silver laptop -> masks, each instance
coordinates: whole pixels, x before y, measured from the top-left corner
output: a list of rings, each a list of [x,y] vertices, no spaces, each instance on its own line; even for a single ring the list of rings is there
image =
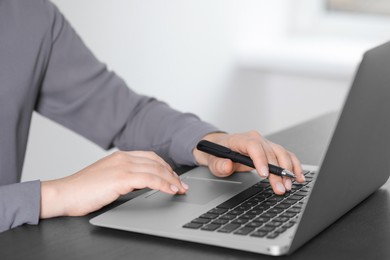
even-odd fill
[[[345,103],[326,153],[318,170],[307,169],[305,184],[294,184],[292,191],[283,196],[273,194],[268,182],[262,179],[254,172],[236,173],[227,178],[216,178],[205,167],[198,167],[180,176],[190,187],[186,195],[169,195],[156,191],[147,192],[90,220],[93,225],[201,243],[271,255],[282,255],[291,253],[346,213],[379,188],[387,181],[390,171],[390,42],[369,51],[364,55]]]

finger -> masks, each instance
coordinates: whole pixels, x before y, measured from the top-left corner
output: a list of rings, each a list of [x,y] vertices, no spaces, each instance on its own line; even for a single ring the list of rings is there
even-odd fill
[[[296,176],[296,181],[301,183],[305,181],[305,176],[304,176],[302,167],[300,162],[296,156],[292,153],[290,151],[290,156],[293,163],[293,171]]]
[[[293,162],[290,153],[281,146],[280,145],[269,142],[277,157],[278,164],[279,166],[292,172],[293,170]],[[292,182],[291,178],[286,177],[282,177],[282,182],[286,190],[286,191],[290,191],[292,187]]]
[[[263,146],[259,140],[258,140],[253,139],[248,141],[246,146],[245,147],[237,148],[242,152],[248,155],[252,160],[255,167],[259,174],[263,177],[268,177],[269,173],[268,164],[268,158],[266,148],[264,147]]]
[[[280,145],[269,142],[269,143],[273,150],[276,156],[277,162],[277,164],[281,167],[290,171],[293,171],[293,164],[292,159],[289,152],[281,146]]]
[[[209,169],[215,176],[220,177],[226,177],[230,175],[234,172],[234,164],[231,160],[227,159],[218,158],[214,156],[210,156],[209,159],[209,166],[208,164]]]
[[[288,178],[283,178],[274,174],[270,174],[268,178],[270,182],[270,184],[274,192],[279,195],[283,195],[287,190],[291,190],[292,183],[290,179]],[[275,165],[280,165],[279,160],[278,162],[279,156],[278,158],[273,148],[274,144],[266,140],[265,140],[263,141],[262,142],[262,146],[266,153],[268,161],[268,163]],[[280,157],[284,159],[281,161],[284,161],[285,165],[288,165],[288,159],[285,159],[285,155]],[[292,163],[289,164],[292,165]]]
[[[157,175],[171,183],[179,189],[179,193],[181,194],[185,193],[188,189],[188,185],[181,181],[179,177],[165,161],[160,157],[156,154],[152,152],[136,151],[126,152],[128,157],[127,161],[129,164],[126,168],[127,171],[134,173],[134,172],[143,173],[149,173]]]
[[[163,179],[178,188],[178,193],[182,194],[186,192],[188,189],[188,185],[181,181],[179,177],[175,174],[172,172],[170,172],[164,167],[160,164],[155,162],[156,161],[151,161],[147,163],[138,163],[132,164],[128,167],[131,167],[130,174],[137,173],[151,174]]]
[[[159,190],[166,193],[170,194],[174,194],[178,193],[179,189],[177,186],[161,177],[153,174],[147,173],[134,173],[130,175],[128,175],[124,184],[128,190],[148,188],[155,190]]]
[[[283,178],[279,176],[272,174],[270,174],[269,179],[268,177],[271,186],[275,194],[279,195],[283,195],[286,191],[286,189]]]

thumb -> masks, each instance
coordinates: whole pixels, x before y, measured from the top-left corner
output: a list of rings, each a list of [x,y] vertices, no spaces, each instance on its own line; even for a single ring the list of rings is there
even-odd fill
[[[215,176],[220,177],[226,177],[230,175],[235,171],[234,167],[234,163],[231,160],[227,159],[218,158],[213,156],[210,156],[209,162],[208,165],[210,170]]]

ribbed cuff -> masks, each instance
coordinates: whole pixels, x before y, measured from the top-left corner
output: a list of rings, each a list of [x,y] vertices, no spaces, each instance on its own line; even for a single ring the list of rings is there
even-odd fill
[[[25,224],[38,224],[39,220],[40,206],[40,181],[36,180],[38,181],[33,181],[13,184],[2,186],[0,188],[0,232]]]
[[[196,119],[186,125],[186,127],[182,127],[179,132],[176,132],[174,138],[173,136],[170,152],[170,157],[175,159],[175,163],[179,165],[196,165],[197,163],[193,155],[193,150],[197,144],[205,135],[216,132],[221,132],[218,128],[208,123]]]

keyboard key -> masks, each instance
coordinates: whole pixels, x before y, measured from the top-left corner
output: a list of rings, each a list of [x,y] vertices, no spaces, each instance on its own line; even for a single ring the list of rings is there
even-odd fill
[[[227,210],[228,209],[219,208],[215,208],[211,210],[206,213],[212,214],[216,214],[220,215],[225,213]]]
[[[245,206],[246,207],[251,208],[257,205],[258,203],[255,201],[249,201],[251,200],[247,201],[242,204],[241,205],[241,206]]]
[[[290,204],[280,203],[276,205],[275,204],[275,208],[281,209],[284,210],[292,206]]]
[[[274,229],[275,231],[275,227],[267,226],[265,226],[259,229],[258,230],[258,231],[267,232],[268,233],[273,231]]]
[[[188,223],[182,226],[185,228],[196,229],[198,229],[203,226],[203,224],[190,222],[191,223]]]
[[[240,218],[247,219],[248,220],[252,219],[256,217],[256,215],[247,213],[245,214],[240,216]]]
[[[227,214],[234,215],[240,215],[244,213],[246,211],[240,210],[232,209],[234,210],[230,210]]]
[[[245,225],[247,227],[252,227],[257,228],[263,225],[263,223],[261,222],[251,222]]]
[[[255,232],[250,235],[250,236],[257,237],[261,237],[259,238],[265,237],[268,233],[269,232],[259,231],[259,230]]]
[[[301,209],[296,207],[294,207],[289,209],[288,208],[287,212],[292,213],[296,213],[296,214],[301,212]]]
[[[252,202],[257,204],[265,200],[267,198],[263,197],[258,197],[257,195],[255,196],[248,200],[250,201],[247,202]]]
[[[278,228],[278,229],[274,231],[274,233],[278,233],[279,234],[283,233],[288,229],[285,227],[282,227]]]
[[[277,238],[279,234],[277,233],[272,233],[268,235],[267,238],[272,239],[276,238],[276,236]]]
[[[211,221],[209,220],[211,219],[201,218],[197,218],[192,221],[191,222],[203,224],[205,224]]]
[[[263,190],[262,194],[266,194],[268,196],[269,195],[270,196],[274,195],[274,193],[272,189],[268,189],[264,191]]]
[[[296,204],[295,204],[293,208],[299,209],[301,212],[302,206],[302,204],[300,203]]]
[[[251,214],[252,214],[256,216],[261,214],[265,211],[263,210],[258,210],[252,209],[246,213]]]
[[[220,208],[224,208],[229,209],[236,207],[239,204],[253,196],[261,191],[259,188],[253,187],[249,187],[251,188],[247,189],[235,196],[223,203],[216,207]]]
[[[278,214],[284,211],[284,209],[276,208],[275,207],[270,209],[269,208],[268,213],[274,213]]]
[[[239,224],[241,225],[247,223],[248,221],[248,219],[247,219],[238,218],[234,220],[230,223]]]
[[[238,216],[234,215],[227,214],[220,216],[220,218],[219,219],[232,220],[236,218]]]
[[[286,199],[282,202],[285,204],[289,204],[292,205],[296,203],[298,201],[290,199]]]
[[[246,211],[252,208],[251,206],[247,205],[240,205],[236,207],[233,209],[240,211]]]
[[[233,233],[235,234],[242,235],[246,235],[253,231],[255,229],[252,227],[245,227],[241,228],[235,232]]]
[[[286,223],[284,226],[285,228],[289,228],[293,226],[294,226],[295,223],[288,222],[290,223]]]
[[[261,181],[252,186],[262,189],[264,189],[269,188],[269,184],[270,186],[269,182]]]
[[[269,209],[271,207],[268,205],[260,204],[262,205],[259,205],[251,209],[252,210],[259,210],[264,211]]]
[[[269,227],[278,227],[282,225],[282,223],[280,222],[275,222],[273,221],[268,223],[264,226]]]
[[[286,198],[283,196],[275,196],[270,198],[266,201],[268,201],[279,202],[283,200],[284,199]]]
[[[255,199],[256,199],[256,198],[262,201],[271,196],[272,196],[272,194],[266,193],[260,193],[256,195],[252,198]]]
[[[266,200],[268,201],[263,202],[262,204],[269,206],[272,206],[276,204],[278,202],[274,201]]]
[[[291,196],[287,199],[296,200],[300,200],[305,196],[302,196],[294,194],[294,195]]]
[[[259,217],[255,219],[254,218],[254,222],[258,222],[263,223],[267,222],[271,219],[268,217]]]
[[[267,213],[263,213],[263,214],[259,216],[263,217],[272,218],[276,216],[277,214],[278,213],[265,212]]]
[[[313,180],[313,176],[305,176],[305,180],[308,181],[312,181]]]
[[[230,223],[226,225],[219,229],[217,232],[228,233],[230,233],[236,229],[240,227],[240,226],[241,225],[237,224]]]
[[[287,212],[284,213],[279,216],[283,217],[290,218],[294,217],[297,213]]]
[[[227,224],[225,223],[230,222],[228,220],[224,219],[218,219],[214,220],[211,224],[215,224],[222,225]]]
[[[210,223],[212,224],[209,224],[201,228],[201,230],[212,231],[214,231],[220,227],[221,225]]]
[[[273,221],[280,222],[284,223],[288,221],[290,219],[288,217],[284,217],[280,216],[275,218],[274,217]]]
[[[298,191],[295,193],[294,194],[294,195],[307,196],[308,192],[308,191],[307,191],[302,190]]]
[[[201,214],[200,218],[213,219],[217,218],[219,215],[217,214],[206,213],[202,215]]]

